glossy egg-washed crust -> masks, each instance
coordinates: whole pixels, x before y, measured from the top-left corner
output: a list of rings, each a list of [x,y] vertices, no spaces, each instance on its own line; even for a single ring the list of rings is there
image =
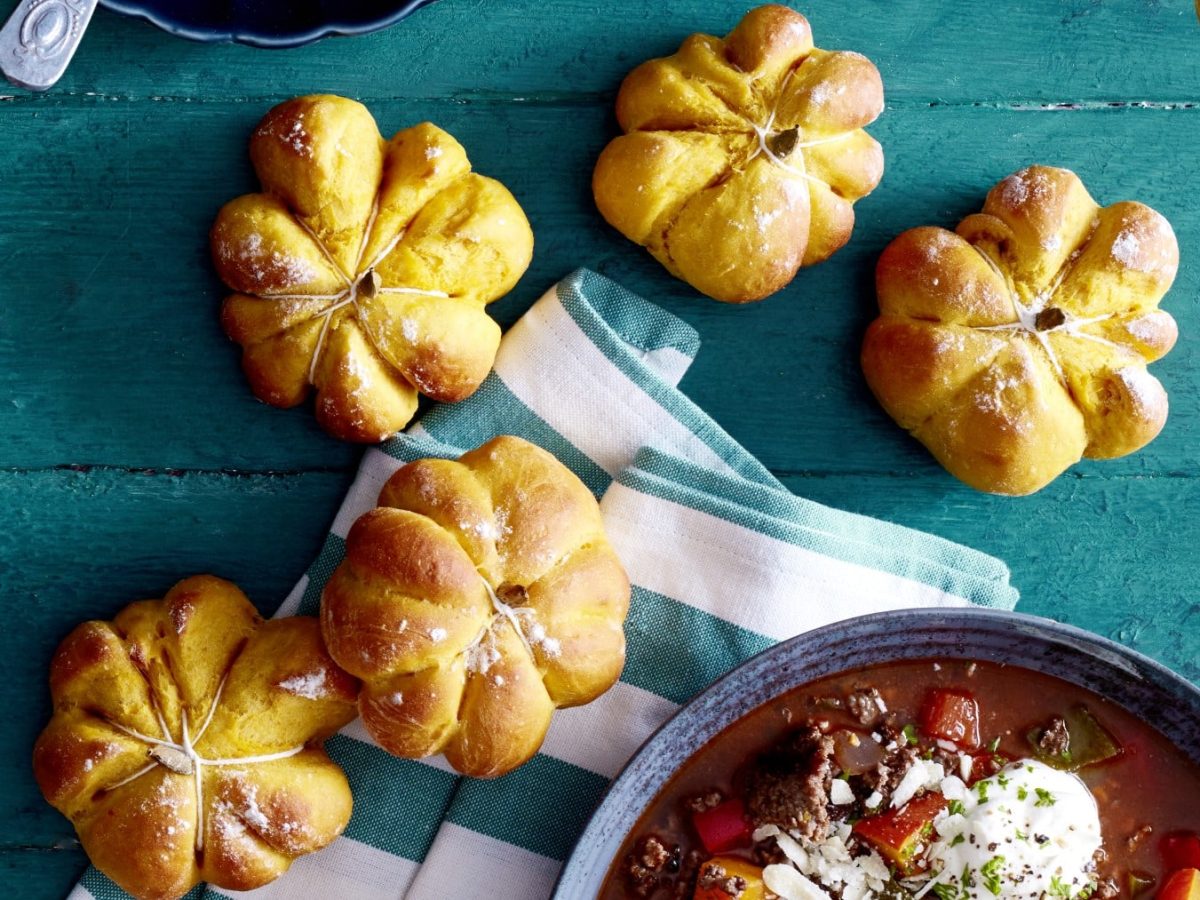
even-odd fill
[[[1168,413],[1167,393],[1145,366],[1169,352],[1178,335],[1174,319],[1157,306],[1175,279],[1179,246],[1166,218],[1143,204],[1127,201],[1100,208],[1073,171],[1034,165],[1002,180],[989,192],[982,212],[966,217],[954,232],[926,226],[903,233],[886,248],[876,267],[880,316],[867,331],[861,361],[870,387],[891,417],[920,440],[951,473],[976,489],[1017,496],[1039,490],[1082,457],[1115,458],[1142,448],[1161,431]]]
[[[131,895],[146,900],[177,898],[202,881],[227,889],[246,890],[266,884],[285,872],[295,858],[328,845],[347,825],[353,803],[346,777],[321,748],[321,741],[354,718],[357,681],[337,667],[323,648],[316,618],[286,618],[263,622],[245,596],[232,584],[207,575],[181,581],[163,599],[131,603],[110,622],[92,621],[78,626],[59,647],[49,670],[54,716],[35,744],[34,775],[46,799],[71,820],[92,863]],[[162,723],[178,741],[185,712],[194,734],[220,692],[216,711],[195,748],[201,757],[214,760],[266,755],[303,747],[298,754],[268,762],[202,767],[203,841],[198,841],[195,778],[157,766],[121,787],[117,785],[150,763],[152,746],[127,732],[162,738]]]
[[[800,268],[826,259],[849,240],[854,224],[853,203],[873,190],[883,175],[882,147],[862,129],[883,110],[883,86],[876,66],[858,53],[815,50],[808,20],[783,5],[767,5],[751,10],[725,39],[693,33],[673,56],[647,61],[628,74],[617,97],[617,119],[625,134],[612,141],[600,156],[593,177],[594,197],[604,218],[628,238],[647,248],[670,272],[709,296],[730,303],[762,299],[788,285]]]
[[[416,759],[441,752],[457,770],[479,777],[502,775],[528,760],[541,746],[555,708],[589,703],[618,679],[624,663],[623,623],[630,599],[630,583],[606,536],[596,500],[578,478],[546,451],[516,437],[499,437],[456,460],[424,459],[403,466],[385,485],[377,508],[360,518],[349,532],[345,558],[325,587],[321,613],[324,637],[333,659],[365,682],[359,701],[361,717],[373,739],[394,755]],[[489,590],[518,617],[514,620],[498,614]]]
[[[368,109],[354,101],[334,96],[307,96],[288,101],[270,110],[253,134],[249,153],[264,192],[234,199],[221,210],[211,232],[212,255],[220,276],[235,293],[225,301],[221,319],[227,334],[243,347],[243,369],[258,398],[284,408],[302,403],[315,386],[317,419],[334,437],[376,443],[401,429],[413,418],[419,394],[450,403],[474,393],[492,367],[501,332],[484,307],[512,289],[531,262],[533,239],[527,218],[509,191],[497,181],[473,173],[463,147],[448,133],[429,123],[412,126],[384,142]]]

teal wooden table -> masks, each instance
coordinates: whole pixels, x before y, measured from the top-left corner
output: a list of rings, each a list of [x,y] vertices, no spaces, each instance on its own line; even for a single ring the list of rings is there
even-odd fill
[[[253,400],[215,317],[222,293],[207,260],[207,228],[221,202],[255,187],[245,154],[249,130],[271,104],[300,92],[331,91],[363,99],[387,134],[423,119],[436,121],[463,141],[478,169],[507,183],[527,211],[538,241],[533,266],[515,291],[493,309],[509,324],[555,279],[587,265],[668,307],[698,327],[705,344],[683,387],[799,495],[942,534],[1005,558],[1028,611],[1068,621],[1113,637],[1200,680],[1200,608],[1195,575],[1200,558],[1200,317],[1195,296],[1200,285],[1200,27],[1191,0],[1041,0],[1017,4],[922,0],[812,0],[804,5],[820,46],[864,51],[883,71],[888,107],[871,131],[885,146],[888,170],[879,189],[860,204],[857,230],[849,247],[766,303],[735,309],[699,297],[601,222],[590,199],[590,166],[615,129],[610,102],[624,72],[646,57],[671,52],[691,30],[725,33],[750,4],[745,0],[441,0],[390,31],[280,53],[187,43],[101,9],[67,78],[50,94],[34,96],[0,86],[0,595],[4,603],[0,655],[0,896],[62,897],[86,863],[67,822],[42,802],[30,775],[29,748],[48,715],[45,669],[56,644],[78,620],[109,616],[130,599],[158,595],[183,575],[207,570],[237,580],[265,611],[275,606],[314,555],[361,452],[323,436],[307,409],[277,412]],[[861,336],[874,311],[873,262],[892,236],[913,225],[957,223],[999,178],[1032,161],[1073,167],[1101,203],[1136,198],[1161,210],[1175,225],[1183,255],[1179,278],[1164,304],[1181,326],[1179,346],[1154,369],[1171,393],[1171,417],[1161,438],[1131,459],[1079,465],[1032,499],[987,497],[956,483],[884,415],[868,394],[856,363]]]

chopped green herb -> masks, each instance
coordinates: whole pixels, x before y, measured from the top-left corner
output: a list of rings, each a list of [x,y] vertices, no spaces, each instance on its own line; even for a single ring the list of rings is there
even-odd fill
[[[980,803],[985,803],[988,799],[988,792],[990,785],[990,781],[985,779],[979,782],[974,786],[978,795]]]
[[[904,725],[902,733],[908,744],[913,745],[918,744],[918,735],[916,727],[911,723]]]
[[[1017,790],[1017,796],[1018,800],[1022,801],[1026,800],[1028,796],[1028,792],[1027,788],[1023,786],[1019,786]]]
[[[958,800],[950,800],[947,808],[949,815],[960,815],[964,814],[965,810],[963,803]]]
[[[950,842],[949,846],[954,847],[959,845],[965,842],[966,839],[963,833],[957,833],[954,837]]]
[[[958,892],[953,885],[945,883],[938,883],[933,885],[932,892],[941,900],[957,900]]]
[[[988,745],[989,752],[994,753],[998,750],[1001,740],[1000,736],[996,736]]]
[[[980,872],[983,877],[983,885],[994,895],[999,896],[1001,889],[1001,871],[1005,862],[1005,856],[997,855],[982,866]]]
[[[1052,794],[1046,789],[1038,787],[1034,789],[1038,798],[1035,802],[1035,807],[1049,807],[1054,805],[1056,801]]]
[[[1051,880],[1051,885],[1048,893],[1052,896],[1066,898],[1070,897],[1070,887],[1062,881],[1058,876],[1053,876]]]

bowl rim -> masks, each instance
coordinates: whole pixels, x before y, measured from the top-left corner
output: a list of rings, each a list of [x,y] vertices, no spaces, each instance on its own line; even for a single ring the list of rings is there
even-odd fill
[[[893,632],[898,622],[917,620],[927,629],[959,636],[963,644],[997,631],[1020,631],[1046,650],[1059,649],[1089,658],[1093,664],[1143,683],[1190,707],[1194,721],[1200,722],[1200,687],[1161,663],[1116,641],[1076,626],[1036,615],[976,607],[936,607],[886,611],[834,622],[775,644],[728,671],[686,703],[646,739],[608,786],[560,870],[551,900],[578,900],[581,890],[600,886],[629,830],[622,827],[616,837],[604,834],[605,823],[616,816],[618,824],[634,825],[665,784],[692,758],[692,754],[652,775],[642,772],[673,737],[686,730],[699,711],[711,706],[723,716],[702,726],[711,739],[758,707],[818,679],[872,666],[872,662],[838,667],[795,681],[785,689],[747,695],[743,702],[729,697],[731,687],[768,670],[796,663],[800,672],[810,668],[791,658],[826,647],[835,647],[889,627]],[[937,652],[917,652],[910,655],[901,654],[877,663],[936,658]],[[637,803],[630,804],[629,784],[638,780]],[[596,852],[595,844],[612,848],[606,855]],[[1036,670],[1031,662],[1014,662],[1010,664]],[[1044,672],[1075,684],[1063,673]],[[596,858],[603,856],[603,869],[596,866]],[[1158,723],[1150,726],[1164,732]],[[1129,710],[1144,721],[1146,717]]]
[[[264,49],[288,49],[303,46],[330,36],[347,36],[367,34],[393,25],[436,0],[401,0],[394,11],[380,18],[365,23],[329,22],[304,31],[279,34],[248,30],[209,28],[181,24],[143,7],[141,0],[99,0],[101,5],[117,13],[145,21],[173,35],[204,43],[234,43]]]

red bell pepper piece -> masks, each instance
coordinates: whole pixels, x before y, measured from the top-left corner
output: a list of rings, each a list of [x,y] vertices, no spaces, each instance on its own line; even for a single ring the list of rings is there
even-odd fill
[[[962,748],[973,749],[980,746],[979,708],[977,702],[968,692],[943,689],[937,689],[930,691],[921,710],[921,730],[928,736],[953,742]]]
[[[692,819],[693,825],[705,848],[710,853],[720,853],[733,848],[749,844],[751,834],[750,823],[747,817],[741,800],[733,798],[707,810],[694,813]]]
[[[853,827],[853,831],[872,846],[886,860],[894,865],[905,875],[915,874],[919,869],[917,858],[920,847],[931,839],[933,819],[947,808],[947,802],[943,794],[930,792],[914,799],[900,808],[859,820]]]
[[[1157,900],[1200,900],[1200,870],[1193,868],[1177,870],[1171,874],[1157,894]]]
[[[1200,869],[1200,836],[1191,832],[1173,832],[1163,836],[1160,842],[1160,851],[1166,870],[1171,871],[1177,869]]]

